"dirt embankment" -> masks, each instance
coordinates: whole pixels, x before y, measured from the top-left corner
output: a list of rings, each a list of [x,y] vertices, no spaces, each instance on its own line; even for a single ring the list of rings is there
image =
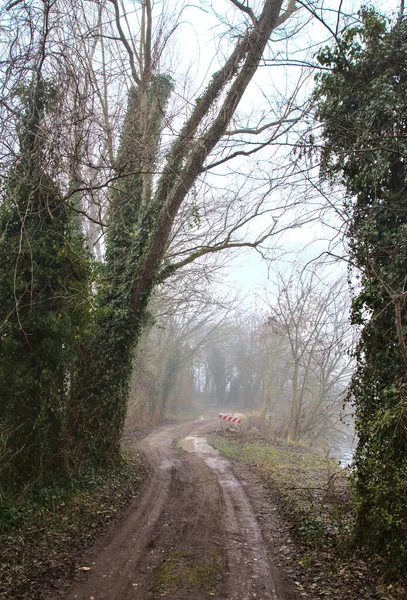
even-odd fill
[[[90,570],[83,572],[68,594],[65,600],[152,600],[158,598],[173,600],[213,598],[233,600],[293,600],[302,596],[286,571],[284,559],[280,557],[279,549],[286,535],[273,507],[266,508],[258,515],[259,505],[255,508],[247,493],[247,480],[235,473],[231,463],[206,444],[203,435],[213,428],[213,423],[203,421],[163,427],[141,442],[151,469],[150,477],[142,494],[131,506],[119,524],[110,535],[97,555],[86,563]],[[194,452],[185,452],[173,443],[190,435]],[[266,542],[262,530],[265,519],[274,534],[271,546]]]

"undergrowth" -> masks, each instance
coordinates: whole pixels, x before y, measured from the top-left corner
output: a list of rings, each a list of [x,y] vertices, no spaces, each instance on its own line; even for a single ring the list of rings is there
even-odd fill
[[[290,443],[272,435],[268,432],[259,432],[257,427],[238,434],[226,432],[221,435],[210,435],[210,443],[228,458],[245,463],[256,471],[284,516],[291,534],[301,542],[289,551],[301,569],[302,595],[312,597],[316,589],[320,590],[319,595],[334,599],[359,600],[407,600],[407,591],[403,581],[396,581],[384,561],[367,547],[360,548],[355,542],[355,530],[356,511],[351,492],[349,473],[332,460],[317,453],[302,443]]]
[[[278,438],[272,440],[254,439],[252,435],[233,437],[227,436],[211,436],[211,444],[229,458],[238,460],[254,467],[265,484],[279,496],[279,503],[291,523],[294,530],[306,544],[314,548],[349,548],[352,542],[354,512],[349,488],[348,473],[333,461],[320,455],[303,445],[286,442]]]
[[[78,478],[68,478],[38,483],[23,493],[2,497],[0,504],[0,597],[9,600],[20,600],[24,598],[42,598],[44,594],[58,587],[59,582],[74,574],[79,565],[77,561],[100,533],[105,531],[138,490],[145,477],[146,470],[136,446],[128,445],[119,464],[109,470],[89,471]]]

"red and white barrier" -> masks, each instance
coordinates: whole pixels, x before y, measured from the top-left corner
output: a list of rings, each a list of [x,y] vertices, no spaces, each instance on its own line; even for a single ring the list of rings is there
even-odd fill
[[[223,432],[223,423],[226,422],[236,424],[238,425],[238,429],[240,432],[241,426],[241,417],[222,413],[219,413],[219,420],[218,425],[216,429],[216,434],[221,428]]]
[[[222,421],[226,421],[240,424],[241,422],[241,418],[236,416],[220,413],[219,415],[219,419]]]

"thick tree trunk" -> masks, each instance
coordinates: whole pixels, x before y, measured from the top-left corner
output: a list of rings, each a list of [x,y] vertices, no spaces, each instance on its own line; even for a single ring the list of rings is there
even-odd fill
[[[174,220],[179,209],[204,166],[205,160],[223,135],[248,85],[257,69],[273,29],[281,22],[280,12],[282,0],[265,0],[261,15],[255,23],[239,41],[225,65],[215,74],[180,133],[170,152],[153,197],[148,204],[145,197],[148,186],[142,182],[140,192],[143,197],[142,208],[136,228],[132,229],[131,243],[125,245],[119,258],[122,268],[119,279],[122,284],[116,293],[112,293],[106,304],[101,306],[102,317],[97,320],[97,331],[94,341],[85,356],[86,364],[81,366],[81,374],[75,400],[78,414],[73,416],[79,424],[76,435],[76,446],[88,456],[93,456],[100,462],[118,455],[120,438],[125,416],[132,356],[140,333],[147,304],[159,274]],[[221,93],[226,95],[210,127],[197,137],[200,126],[216,103]],[[149,127],[147,114],[139,121]]]

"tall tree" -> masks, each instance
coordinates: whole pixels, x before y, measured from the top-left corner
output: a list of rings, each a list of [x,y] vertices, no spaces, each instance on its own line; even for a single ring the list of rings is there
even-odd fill
[[[66,413],[70,392],[69,386],[77,349],[87,318],[88,305],[89,261],[82,237],[57,185],[48,169],[43,131],[45,118],[51,119],[55,92],[53,85],[36,73],[30,85],[20,84],[22,111],[20,123],[20,146],[18,158],[11,167],[3,183],[3,195],[0,210],[0,329],[0,433],[4,447],[4,475],[27,478],[40,472],[62,467],[66,429]]]
[[[317,117],[322,122],[322,134],[326,144],[322,153],[324,177],[343,183],[348,193],[345,205],[349,221],[347,232],[351,258],[358,278],[353,305],[353,322],[361,327],[361,338],[356,352],[357,368],[352,380],[350,397],[354,400],[359,441],[355,458],[359,535],[390,556],[392,567],[406,574],[407,554],[406,534],[407,522],[405,477],[407,472],[407,352],[406,348],[407,318],[406,290],[407,234],[407,137],[407,24],[402,15],[394,25],[372,10],[365,9],[360,14],[360,23],[342,33],[335,48],[327,48],[320,52],[319,61],[328,71],[320,76],[316,96],[318,107]]]
[[[303,109],[295,101],[299,83],[287,102],[270,100],[264,116],[237,114],[237,108],[264,57],[279,63],[279,54],[269,42],[274,31],[284,26],[296,9],[294,0],[288,0],[282,10],[282,0],[263,0],[253,7],[234,1],[226,3],[224,25],[230,15],[228,40],[217,54],[219,68],[202,86],[199,98],[184,98],[181,85],[166,104],[173,85],[162,58],[166,44],[180,23],[182,12],[166,12],[165,4],[155,5],[149,0],[134,5],[141,25],[133,36],[133,22],[125,12],[126,3],[77,0],[74,12],[64,0],[31,0],[27,2],[11,2],[0,11],[8,44],[0,42],[2,79],[0,155],[5,159],[0,168],[6,174],[11,160],[16,158],[16,132],[19,110],[16,93],[21,81],[30,80],[33,72],[41,72],[44,79],[58,77],[59,111],[53,127],[48,114],[42,123],[47,158],[53,163],[52,179],[70,218],[72,213],[87,218],[84,228],[102,257],[89,290],[92,309],[86,314],[93,320],[87,336],[77,348],[77,360],[68,383],[60,390],[69,390],[69,402],[64,420],[65,454],[70,465],[89,460],[97,464],[117,457],[126,407],[133,352],[145,319],[147,303],[155,286],[171,277],[178,270],[224,249],[259,248],[271,237],[292,224],[285,217],[287,208],[297,204],[290,194],[276,200],[275,187],[295,172],[295,166],[283,170],[283,177],[270,175],[269,162],[261,179],[241,176],[242,170],[250,174],[250,155],[267,149],[261,161],[269,160],[269,152],[303,115]],[[222,186],[215,187],[211,173],[222,175]],[[122,92],[130,88],[126,115]],[[296,224],[311,217],[300,211]],[[224,166],[237,158],[238,164],[229,170]],[[98,245],[98,237],[107,230],[104,242]],[[255,220],[262,221],[262,228],[252,226]],[[224,178],[226,171],[240,176]],[[71,348],[68,342],[61,349]]]
[[[74,461],[93,458],[99,461],[107,460],[113,448],[117,452],[125,419],[132,367],[133,351],[142,327],[144,314],[135,324],[132,308],[131,288],[144,247],[152,232],[141,224],[146,213],[145,189],[151,189],[152,163],[157,153],[165,107],[172,88],[170,78],[156,75],[149,83],[148,90],[130,89],[127,114],[124,122],[116,169],[117,183],[113,190],[109,214],[109,228],[106,240],[106,255],[98,298],[92,339],[80,361],[80,372],[74,391],[74,406],[70,414],[69,434],[73,444],[71,454]],[[149,98],[149,141],[147,158],[142,133],[142,97],[145,92]],[[148,294],[143,301],[143,309],[147,306]]]
[[[208,363],[213,380],[215,391],[216,404],[220,406],[222,405],[225,399],[227,380],[228,375],[227,370],[226,358],[220,347],[213,345],[208,352]]]
[[[290,3],[286,12],[281,12],[282,0],[265,0],[259,16],[239,5],[244,12],[249,11],[251,22],[223,65],[214,75],[185,122],[169,151],[155,188],[151,184],[156,153],[153,149],[160,132],[161,120],[157,121],[156,112],[162,115],[166,99],[160,100],[161,86],[151,95],[154,86],[151,47],[151,4],[147,1],[143,6],[142,53],[135,54],[124,35],[121,24],[119,3],[113,0],[118,32],[129,54],[137,100],[137,138],[133,138],[128,150],[128,156],[141,172],[131,204],[126,194],[119,194],[132,214],[129,216],[121,210],[112,210],[107,251],[106,290],[101,292],[101,309],[95,341],[87,354],[83,378],[77,392],[77,404],[82,416],[74,422],[78,445],[82,445],[86,456],[92,455],[99,461],[107,461],[118,455],[119,446],[126,408],[133,350],[141,330],[148,300],[156,284],[172,274],[180,265],[162,265],[176,216],[197,178],[204,170],[206,160],[224,134],[246,89],[257,69],[272,32],[294,12],[294,2]],[[120,275],[116,283],[115,271],[118,267]],[[126,239],[117,243],[117,238],[124,235]],[[191,256],[184,264],[197,257]]]
[[[290,383],[290,391],[289,412],[287,416],[286,436],[290,439],[307,439],[311,441],[321,438],[327,430],[331,431],[339,419],[342,405],[350,375],[352,362],[343,350],[353,347],[349,321],[348,296],[343,291],[344,281],[340,279],[334,282],[324,281],[322,277],[323,273],[316,268],[313,272],[308,269],[302,272],[294,268],[289,276],[278,275],[278,290],[275,300],[271,302],[269,308],[276,334],[285,341],[281,351],[285,359],[286,378]]]

